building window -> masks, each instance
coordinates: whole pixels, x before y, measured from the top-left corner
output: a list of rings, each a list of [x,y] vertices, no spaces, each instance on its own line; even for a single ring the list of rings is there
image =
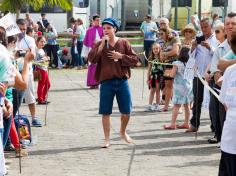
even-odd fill
[[[87,8],[89,5],[89,0],[74,0],[73,2],[74,6],[81,8]]]
[[[184,7],[189,6],[187,7],[192,7],[192,0],[178,0],[178,7]],[[171,4],[173,8],[174,6],[175,8],[176,0],[171,0]]]
[[[228,0],[214,0],[212,2],[212,6],[215,7],[219,7],[224,6],[225,1],[226,1],[226,6],[228,6]]]

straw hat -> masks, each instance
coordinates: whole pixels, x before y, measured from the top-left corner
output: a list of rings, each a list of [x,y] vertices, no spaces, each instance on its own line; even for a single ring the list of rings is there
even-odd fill
[[[187,25],[186,25],[182,31],[181,32],[183,36],[186,30],[191,30],[194,37],[197,33],[193,25],[191,23]]]

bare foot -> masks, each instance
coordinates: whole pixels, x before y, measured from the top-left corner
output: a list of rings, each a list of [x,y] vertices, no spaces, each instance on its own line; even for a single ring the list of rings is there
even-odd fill
[[[104,142],[106,143],[100,148],[109,148],[110,146],[110,142],[108,141]]]
[[[121,138],[125,140],[126,143],[133,143],[133,141],[131,137],[126,133],[122,134],[124,133],[120,133]]]

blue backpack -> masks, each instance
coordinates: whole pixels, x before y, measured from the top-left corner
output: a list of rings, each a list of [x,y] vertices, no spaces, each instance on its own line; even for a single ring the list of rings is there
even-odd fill
[[[20,135],[20,140],[25,139],[29,140],[30,142],[32,141],[31,128],[29,121],[26,115],[16,115],[14,119],[15,125],[17,130],[18,128],[20,129],[16,131],[20,132],[19,137]]]

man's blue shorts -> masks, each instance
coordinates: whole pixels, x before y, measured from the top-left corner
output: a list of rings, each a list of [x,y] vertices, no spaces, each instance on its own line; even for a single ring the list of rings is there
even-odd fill
[[[102,81],[101,83],[100,90],[100,99],[99,110],[99,114],[105,115],[109,115],[112,114],[113,102],[115,95],[116,97],[118,106],[121,114],[130,114],[132,109],[131,93],[130,90],[127,79],[123,79],[115,78],[114,79]]]

